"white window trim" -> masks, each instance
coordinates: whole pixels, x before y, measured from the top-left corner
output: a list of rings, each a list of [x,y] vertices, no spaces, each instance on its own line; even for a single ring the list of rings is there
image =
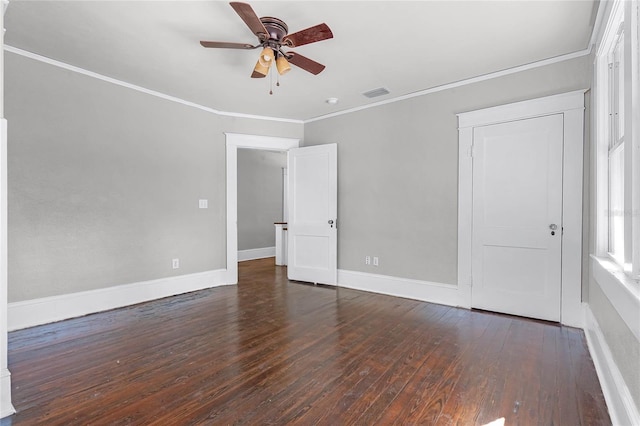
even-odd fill
[[[640,164],[640,102],[638,77],[640,67],[638,49],[640,44],[638,36],[638,1],[618,1],[608,3],[609,10],[607,23],[599,38],[594,67],[594,101],[593,116],[596,157],[596,229],[595,254],[598,258],[614,260],[620,271],[625,273],[628,280],[623,285],[632,285],[640,276],[640,169],[636,164]],[[625,86],[631,89],[625,91],[625,211],[627,215],[625,222],[625,257],[622,265],[608,253],[609,224],[608,217],[608,141],[610,133],[610,124],[607,118],[608,110],[608,93],[609,87],[608,54],[615,41],[623,17],[624,17],[625,57]]]
[[[631,171],[631,208],[632,213],[631,222],[632,230],[631,235],[633,243],[631,258],[633,266],[632,276],[640,279],[640,150],[640,4],[639,0],[635,0],[628,5],[629,17],[626,29],[629,35],[628,61],[630,70],[629,77],[629,84],[631,88],[627,105],[627,119],[625,131],[625,137],[631,150],[629,157],[630,163],[636,166]]]
[[[635,245],[632,250],[633,274],[636,278],[640,277],[640,167],[638,166],[640,163],[640,2],[636,0],[628,7],[631,10],[629,22],[629,40],[632,40],[630,49],[629,62],[631,70],[631,75],[636,77],[631,79],[631,93],[629,97],[630,106],[628,116],[628,128],[624,130],[630,135],[627,139],[632,148],[630,157],[632,164],[635,164],[632,174],[631,179],[633,183],[633,189],[631,202],[632,214],[631,218],[632,228],[631,234]]]

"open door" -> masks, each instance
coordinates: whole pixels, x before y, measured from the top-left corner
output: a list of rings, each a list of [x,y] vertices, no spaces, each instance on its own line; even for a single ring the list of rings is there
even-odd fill
[[[288,155],[288,205],[289,209],[288,226],[288,279],[335,285],[337,281],[337,144],[315,146],[290,149]]]

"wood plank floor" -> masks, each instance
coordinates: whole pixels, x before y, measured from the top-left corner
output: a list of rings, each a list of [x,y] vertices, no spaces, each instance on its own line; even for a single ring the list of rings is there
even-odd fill
[[[12,374],[13,400],[18,413],[1,421],[1,425],[225,425],[229,424],[372,425],[377,424],[482,425],[504,417],[506,425],[608,425],[610,420],[584,335],[580,330],[547,323],[355,291],[288,282],[285,267],[274,267],[273,258],[240,263],[240,285],[210,289],[11,333],[9,337],[9,367]]]

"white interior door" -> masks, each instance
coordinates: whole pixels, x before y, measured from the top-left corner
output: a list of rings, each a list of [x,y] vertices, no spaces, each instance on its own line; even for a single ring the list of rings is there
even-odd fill
[[[563,133],[563,115],[548,116],[474,128],[473,141],[473,222],[472,245],[472,307],[560,322],[561,300],[562,179]]]
[[[288,155],[289,198],[288,235],[288,279],[336,285],[337,278],[337,144],[315,146],[291,149]]]

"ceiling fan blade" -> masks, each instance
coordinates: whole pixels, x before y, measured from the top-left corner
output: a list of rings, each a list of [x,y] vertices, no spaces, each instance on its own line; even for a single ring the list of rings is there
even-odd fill
[[[319,74],[321,72],[325,69],[325,65],[323,65],[308,58],[294,52],[287,52],[287,60],[291,63],[315,75]]]
[[[266,66],[262,64],[260,60],[258,60],[251,75],[251,78],[264,78],[269,73],[270,67],[271,66]]]
[[[290,47],[296,47],[328,39],[333,38],[333,34],[329,27],[324,23],[311,27],[283,37],[283,41]]]
[[[255,35],[259,37],[261,41],[269,38],[269,33],[252,8],[249,4],[240,2],[230,2],[231,6]]]
[[[263,78],[267,76],[258,72],[254,70],[251,75],[251,78]]]
[[[252,46],[251,44],[243,43],[222,42],[212,41],[200,41],[201,45],[206,48],[219,48],[242,49],[253,49],[257,46]]]

